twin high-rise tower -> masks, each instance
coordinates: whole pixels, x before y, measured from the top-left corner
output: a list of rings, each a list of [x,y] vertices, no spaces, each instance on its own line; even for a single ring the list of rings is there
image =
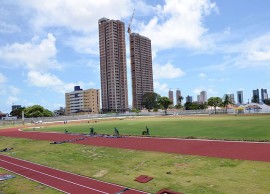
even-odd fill
[[[130,39],[130,55],[131,65],[132,87],[132,96],[133,98],[132,102],[133,108],[142,109],[142,105],[143,95],[147,92],[153,92],[153,82],[152,63],[151,40],[148,38],[140,35],[136,33],[130,33],[129,37]]]
[[[125,25],[122,21],[116,20],[112,20],[105,18],[99,19],[99,37],[100,59],[101,92],[102,100],[102,109],[104,112],[113,111],[118,111],[122,112],[128,110],[128,95],[127,82],[126,59],[125,27]],[[153,92],[152,56],[151,51],[151,40],[136,33],[130,33],[130,52],[131,64],[132,86],[133,108],[142,108],[142,97],[147,92]]]
[[[128,109],[128,95],[127,84],[126,61],[126,55],[125,32],[125,24],[118,20],[110,20],[105,18],[99,19],[99,37],[100,59],[100,67],[101,87],[102,105],[102,109],[104,112],[111,111],[124,111]]]

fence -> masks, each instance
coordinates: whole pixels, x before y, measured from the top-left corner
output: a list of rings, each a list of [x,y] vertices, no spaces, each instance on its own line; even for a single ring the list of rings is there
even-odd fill
[[[99,114],[78,115],[64,116],[47,117],[29,118],[25,118],[24,121],[22,119],[10,120],[0,120],[0,126],[3,125],[28,124],[27,123],[41,123],[60,122],[69,121],[90,120],[108,118],[134,117],[141,116],[160,116],[165,115],[165,111],[162,111],[158,112],[142,112],[136,113],[132,112],[126,113],[121,113]],[[172,110],[168,109],[167,111],[167,115],[173,115],[177,116],[186,115],[208,115],[215,114],[215,109],[189,110]],[[270,108],[268,109],[246,109],[242,110],[241,114],[260,114],[269,113],[270,115]],[[216,109],[216,114],[238,114],[235,109],[227,109],[227,111],[224,109]]]

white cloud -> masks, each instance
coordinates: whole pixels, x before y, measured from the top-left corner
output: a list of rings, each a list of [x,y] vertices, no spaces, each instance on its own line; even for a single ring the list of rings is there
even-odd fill
[[[166,95],[168,93],[169,89],[168,85],[165,83],[160,83],[156,81],[154,81],[154,91],[159,94],[162,95]]]
[[[100,0],[96,1],[84,0],[75,1],[71,0],[62,0],[44,1],[28,0],[24,0],[21,4],[21,6],[32,11],[34,16],[29,22],[37,29],[42,29],[48,27],[56,27],[54,26],[62,27],[76,31],[81,32],[89,32],[96,31],[98,19],[105,17],[119,19],[130,15],[130,10],[132,10],[131,4],[131,0],[116,0],[118,1]]]
[[[20,94],[21,90],[18,88],[12,85],[10,85],[9,87],[8,85],[8,90],[10,95],[16,96],[16,95]]]
[[[55,44],[56,39],[53,35],[49,33],[47,36],[47,39],[44,39],[37,43],[38,39],[37,37],[34,37],[31,42],[20,44],[21,43],[16,43],[0,48],[0,60],[1,58],[8,61],[9,61],[11,65],[22,66],[28,68],[26,69],[34,70],[51,69],[60,68],[60,66],[56,60],[55,57],[57,52]]]
[[[11,106],[11,105],[20,101],[20,99],[18,97],[14,96],[9,96],[6,100],[6,104]]]
[[[195,88],[193,91],[194,94],[199,95],[202,90],[203,92],[204,88],[205,87],[198,87],[200,88]]]
[[[13,24],[9,24],[3,21],[0,21],[0,33],[5,34],[9,34],[17,32],[20,32],[20,28],[17,26]]]
[[[268,34],[263,36],[262,36],[258,38],[254,39],[247,43],[246,47],[247,56],[248,60],[255,61],[270,61],[270,34]]]
[[[199,73],[199,77],[203,79],[206,77],[207,77],[207,75],[203,73]]]
[[[35,86],[37,87],[50,89],[56,92],[61,93],[69,92],[73,91],[74,86],[79,85],[82,87],[93,86],[94,84],[93,82],[85,83],[80,81],[76,83],[66,83],[64,82],[56,76],[52,74],[48,73],[43,73],[36,71],[29,71],[27,75],[28,79],[27,82],[28,80],[29,85]]]
[[[217,91],[212,88],[208,88],[207,90],[207,94],[210,96],[216,95],[219,93]]]
[[[2,84],[6,82],[7,80],[7,79],[1,72],[0,75],[0,84]]]
[[[147,24],[143,23],[140,27],[140,33],[146,36],[151,37],[152,43],[154,48],[159,50],[171,48],[175,47],[179,47],[200,48],[205,43],[202,39],[203,35],[208,31],[203,25],[202,21],[204,17],[210,14],[213,10],[217,9],[216,5],[209,0],[169,0],[165,0],[165,6],[156,5],[157,15],[153,16]]]
[[[72,47],[76,52],[81,53],[88,54],[99,55],[99,44],[98,40],[99,38],[97,33],[93,33],[90,35],[76,37],[78,36],[74,36],[70,37],[66,40],[65,44]]]
[[[228,27],[224,30],[224,34],[226,35],[230,35],[231,33],[231,29],[232,28]]]
[[[169,61],[168,63],[162,66],[163,65],[157,65],[159,64],[153,65],[154,79],[158,79],[162,78],[171,79],[183,76],[185,75],[185,72],[180,68],[174,67]]]

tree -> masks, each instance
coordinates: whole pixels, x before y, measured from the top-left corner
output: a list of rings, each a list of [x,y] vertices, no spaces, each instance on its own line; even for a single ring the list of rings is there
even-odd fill
[[[181,109],[182,107],[182,105],[180,104],[176,104],[175,107],[177,109]]]
[[[191,110],[192,108],[191,109],[192,105],[192,102],[187,102],[184,104],[185,110]]]
[[[158,108],[158,100],[160,97],[160,95],[154,92],[148,92],[144,94],[143,97],[142,102],[142,106],[144,106],[149,111],[154,108]]]
[[[177,101],[178,99],[180,106],[182,102],[182,100],[185,98],[183,96],[178,96],[178,98]]]
[[[216,108],[217,106],[221,106],[222,104],[222,99],[219,97],[212,97],[208,99],[208,104],[209,106],[213,106],[215,111],[215,115],[216,113]]]
[[[167,114],[167,110],[170,104],[171,105],[173,102],[167,97],[161,97],[161,99],[160,97],[158,101],[159,103],[164,109],[165,110],[165,114]]]
[[[23,107],[19,108],[10,112],[11,117],[12,116],[16,116],[17,118],[21,118],[22,116],[22,112],[25,108],[26,107]]]
[[[259,96],[255,94],[256,95],[253,95],[251,102],[255,103],[259,103]]]
[[[226,109],[226,113],[227,113],[227,109],[228,105],[233,104],[229,96],[226,94],[223,101],[223,105]]]
[[[30,117],[49,117],[53,116],[53,113],[47,109],[43,109],[45,108],[39,105],[34,105],[29,107],[28,107],[24,109],[25,115],[25,117],[29,118]]]
[[[207,105],[206,103],[191,102],[187,102],[184,104],[185,110],[193,110],[206,109]]]
[[[270,99],[266,99],[265,98],[264,103],[269,106],[270,104]]]

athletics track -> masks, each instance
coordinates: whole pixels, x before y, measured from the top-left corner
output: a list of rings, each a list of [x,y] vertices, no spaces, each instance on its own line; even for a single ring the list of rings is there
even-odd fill
[[[137,137],[112,138],[94,137],[87,137],[86,139],[78,141],[72,142],[74,143],[87,145],[100,146],[111,147],[116,148],[131,149],[149,151],[155,151],[160,152],[202,156],[215,157],[234,159],[246,160],[259,161],[270,162],[270,142],[242,142],[236,141],[202,140],[176,139],[178,138],[159,138]],[[0,130],[0,136],[5,136],[21,138],[26,138],[38,140],[61,141],[84,137],[85,136],[80,135],[76,135],[56,133],[28,132],[17,131],[19,130],[14,128],[12,129]]]
[[[83,137],[86,139],[72,142],[73,143],[88,145],[140,150],[182,154],[224,158],[270,162],[270,143],[256,142],[241,142],[225,141],[203,140],[192,140],[172,138],[161,138],[139,137],[107,138],[56,133],[28,132],[23,132],[14,128],[10,129],[0,130],[0,136],[34,139],[36,140],[59,141],[78,139]],[[130,194],[143,193],[142,191],[130,190],[123,192],[124,187],[113,184],[102,182],[92,179],[42,166],[2,155],[0,155],[0,167],[21,175],[46,185],[67,193],[117,193]]]

